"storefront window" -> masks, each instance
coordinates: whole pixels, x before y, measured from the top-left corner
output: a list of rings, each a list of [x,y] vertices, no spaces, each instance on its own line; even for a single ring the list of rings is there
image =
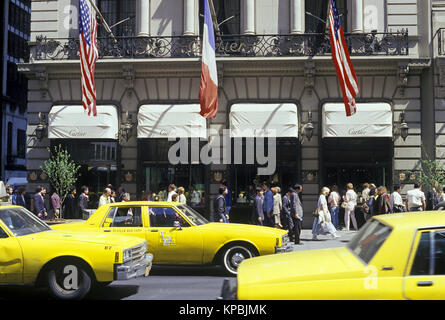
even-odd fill
[[[142,158],[141,160],[143,164],[142,171],[142,190],[149,190],[158,196],[160,201],[166,201],[168,193],[167,189],[169,184],[175,184],[178,188],[182,186],[185,190],[184,194],[188,204],[194,207],[200,207],[204,208],[206,204],[205,166],[198,163],[192,163],[192,145],[197,143],[197,145],[205,143],[188,139],[188,155],[186,163],[177,164],[175,165],[171,164],[168,158],[168,152],[171,146],[178,141],[168,141],[168,139],[139,139],[139,151]]]
[[[294,138],[276,138],[276,168],[273,174],[265,176],[263,175],[258,175],[258,168],[266,166],[264,165],[259,165],[255,159],[254,164],[245,164],[248,156],[246,153],[246,138],[233,138],[232,145],[235,143],[235,139],[242,139],[243,160],[243,164],[232,164],[232,171],[231,181],[232,191],[232,206],[240,205],[238,206],[251,205],[255,196],[255,188],[261,185],[263,181],[267,181],[272,182],[281,188],[282,193],[297,182],[298,172],[298,162],[299,146],[298,139]],[[268,150],[267,138],[265,142],[264,150]],[[253,138],[255,147],[257,143]],[[235,150],[234,146],[231,150]],[[232,163],[236,163],[234,160]]]
[[[80,166],[79,175],[76,185],[77,193],[80,194],[80,187],[84,185],[89,188],[89,199],[88,208],[97,208],[99,199],[102,194],[104,189],[108,184],[112,184],[116,189],[117,176],[117,143],[113,141],[81,140],[65,139],[51,139],[51,146],[52,150],[56,146],[60,145],[70,153],[72,159]]]

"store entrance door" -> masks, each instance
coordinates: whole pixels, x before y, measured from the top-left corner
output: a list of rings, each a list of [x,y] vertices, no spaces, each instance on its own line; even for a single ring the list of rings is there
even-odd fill
[[[392,184],[392,166],[393,144],[391,138],[324,138],[322,141],[322,151],[323,185],[328,186],[337,185],[340,191],[345,190],[348,182],[353,183],[355,191],[361,191],[361,186],[364,182],[373,183],[377,186],[383,186],[390,187]]]

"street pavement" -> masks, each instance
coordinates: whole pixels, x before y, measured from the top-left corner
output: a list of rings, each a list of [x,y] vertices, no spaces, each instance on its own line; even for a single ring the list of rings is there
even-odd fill
[[[141,278],[124,281],[117,281],[112,283],[104,288],[96,289],[85,298],[88,300],[215,300],[220,294],[224,279],[228,278],[233,285],[236,279],[235,277],[227,277],[224,273],[221,267],[196,267],[162,266],[154,266],[149,276],[145,278]],[[332,248],[345,246],[347,243],[356,233],[355,231],[339,231],[340,238],[333,239],[329,236],[320,235],[318,240],[312,240],[311,230],[303,230],[301,235],[302,245],[293,245],[293,251],[299,251],[317,249]],[[24,300],[35,299],[41,300],[50,298],[46,291],[27,287],[22,288],[0,288],[0,299]]]

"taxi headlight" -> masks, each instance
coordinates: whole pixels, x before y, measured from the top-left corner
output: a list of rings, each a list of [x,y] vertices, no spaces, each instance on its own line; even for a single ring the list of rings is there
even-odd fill
[[[125,249],[123,252],[123,261],[124,263],[130,260],[131,260],[132,256],[131,249]]]

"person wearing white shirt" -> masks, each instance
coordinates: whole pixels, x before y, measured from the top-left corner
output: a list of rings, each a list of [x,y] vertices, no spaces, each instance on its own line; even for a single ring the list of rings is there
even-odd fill
[[[168,191],[167,202],[172,202],[172,198],[173,194],[177,194],[176,191],[176,186],[174,184],[170,184],[168,187]]]
[[[185,204],[186,204],[186,198],[184,194],[185,193],[185,189],[183,187],[179,187],[178,190],[179,198],[179,202]]]
[[[421,186],[418,182],[414,184],[414,189],[407,192],[406,201],[406,206],[409,212],[410,211],[425,211],[426,205],[425,199],[426,200],[424,192],[421,191]]]
[[[443,187],[442,192],[439,198],[439,202],[445,202],[445,187]]]
[[[395,185],[394,186],[394,192],[391,194],[390,199],[390,205],[392,209],[392,212],[396,213],[399,212],[404,212],[406,211],[405,206],[403,202],[402,198],[400,194],[401,190],[401,186],[397,184]]]
[[[329,210],[331,215],[332,223],[337,230],[339,226],[338,216],[339,214],[339,210],[340,196],[338,192],[338,188],[336,185],[332,186],[332,190],[328,198]]]
[[[357,231],[358,230],[357,223],[355,216],[355,209],[357,205],[357,195],[354,190],[353,188],[353,184],[348,182],[347,187],[347,191],[344,199],[347,204],[347,208],[346,206],[345,211],[344,219],[346,231],[349,231],[350,227],[350,221],[351,219],[355,230]]]
[[[105,204],[107,204],[111,203],[111,189],[107,187],[107,189],[106,187],[103,194],[99,199],[99,207]]]

